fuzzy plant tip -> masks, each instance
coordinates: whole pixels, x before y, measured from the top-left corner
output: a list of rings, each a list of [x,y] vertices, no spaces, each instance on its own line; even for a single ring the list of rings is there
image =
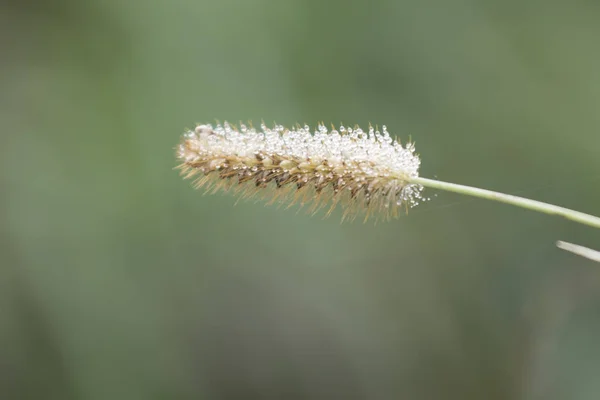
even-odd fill
[[[411,182],[412,177],[417,179],[420,161],[411,142],[403,146],[397,141],[391,138],[385,126],[380,130],[371,126],[366,132],[358,127],[350,128],[342,126],[328,130],[322,123],[313,131],[307,126],[300,126],[290,129],[277,125],[269,128],[263,124],[257,129],[243,124],[238,127],[225,123],[214,126],[203,124],[185,133],[177,149],[178,167],[185,178],[194,178],[194,185],[211,193],[221,191],[232,192],[242,198],[257,198],[266,200],[268,204],[277,203],[291,205],[298,204],[312,214],[324,209],[327,217],[339,205],[343,210],[342,219],[354,219],[358,216],[383,220],[398,217],[403,211],[422,202],[422,186]]]

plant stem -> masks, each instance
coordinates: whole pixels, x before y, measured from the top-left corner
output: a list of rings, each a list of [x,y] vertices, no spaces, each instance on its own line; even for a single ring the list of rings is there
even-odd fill
[[[543,213],[561,216],[570,220],[597,228],[600,228],[600,218],[595,216],[558,206],[516,196],[473,187],[419,177],[409,179],[411,183],[419,184],[425,187],[448,191],[470,196],[501,202]]]
[[[562,241],[557,241],[556,245],[560,248],[567,251],[571,252],[575,254],[589,259],[595,261],[600,262],[600,252],[595,250],[594,250],[578,245]]]

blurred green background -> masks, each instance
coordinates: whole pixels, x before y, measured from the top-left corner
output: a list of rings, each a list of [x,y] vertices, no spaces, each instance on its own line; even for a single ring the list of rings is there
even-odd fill
[[[599,266],[553,247],[557,238],[600,249],[600,233],[582,225],[498,204],[428,190],[432,200],[399,220],[381,224],[339,223],[340,211],[329,220],[247,202],[225,195],[203,196],[175,172],[174,148],[185,128],[214,120],[296,123],[384,124],[403,141],[412,137],[423,160],[421,175],[523,195],[595,214],[600,214],[600,49],[600,3],[591,1],[437,0],[333,0],[11,1],[0,3],[0,399],[597,399],[600,395],[600,279]]]

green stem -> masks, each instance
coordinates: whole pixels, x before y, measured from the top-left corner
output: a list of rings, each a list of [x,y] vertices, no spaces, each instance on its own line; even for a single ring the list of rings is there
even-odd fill
[[[553,205],[537,201],[503,193],[451,183],[419,177],[409,179],[411,183],[419,184],[425,187],[448,191],[470,196],[501,202],[528,209],[552,215],[557,215],[579,223],[588,225],[596,228],[600,228],[600,218],[595,216]]]
[[[557,241],[556,246],[564,250],[568,251],[580,256],[590,259],[590,260],[600,262],[600,252],[595,250],[594,250],[578,245],[562,241]]]

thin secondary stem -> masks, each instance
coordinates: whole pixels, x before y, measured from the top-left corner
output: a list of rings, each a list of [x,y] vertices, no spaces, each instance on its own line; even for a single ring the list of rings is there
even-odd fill
[[[600,263],[600,252],[595,250],[594,250],[578,245],[562,241],[557,241],[556,245],[560,248],[567,251],[571,252],[575,254],[589,259]]]
[[[430,179],[419,177],[409,179],[412,183],[419,184],[425,187],[448,191],[470,196],[501,202],[543,213],[560,216],[579,223],[591,226],[596,228],[600,228],[600,218],[595,216],[562,207],[549,204],[542,202],[516,196],[493,191],[462,185]]]

